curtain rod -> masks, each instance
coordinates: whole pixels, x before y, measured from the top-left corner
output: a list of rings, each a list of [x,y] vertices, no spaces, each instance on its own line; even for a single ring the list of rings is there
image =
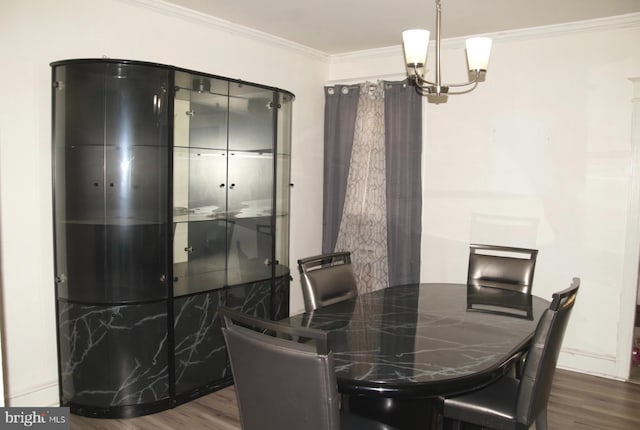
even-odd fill
[[[385,75],[376,75],[359,77],[347,79],[339,79],[327,81],[325,82],[325,86],[340,85],[349,85],[362,83],[370,81],[387,80],[400,80],[398,81],[406,80],[406,74],[387,74]]]

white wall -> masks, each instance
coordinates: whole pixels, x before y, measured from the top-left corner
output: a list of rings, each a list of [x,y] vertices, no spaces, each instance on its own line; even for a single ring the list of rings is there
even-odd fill
[[[58,401],[55,334],[53,252],[51,212],[51,101],[50,62],[61,59],[107,57],[157,62],[278,87],[294,92],[292,180],[295,184],[292,199],[291,262],[321,248],[322,169],[323,85],[327,72],[327,60],[324,55],[289,43],[231,26],[155,2],[144,0],[64,0],[50,1],[28,0],[3,0],[0,4],[0,52],[4,60],[0,72],[0,80],[3,84],[0,120],[0,202],[2,229],[2,284],[7,400],[10,405],[52,405]],[[303,309],[300,289],[292,286],[292,310]]]
[[[629,28],[618,28],[617,22],[554,27],[543,31],[513,32],[496,35],[487,79],[471,94],[450,97],[446,104],[426,104],[423,174],[423,196],[422,281],[465,282],[470,241],[539,248],[533,294],[549,298],[553,292],[568,287],[572,276],[583,278],[580,294],[567,332],[560,362],[562,367],[618,378],[628,377],[633,307],[635,300],[638,259],[638,237],[636,225],[639,215],[632,189],[639,191],[630,136],[632,85],[628,78],[640,76],[640,15],[635,15]],[[371,64],[377,64],[381,75],[402,73],[401,46],[394,52],[390,49],[333,57],[328,80],[334,82],[373,74]],[[464,50],[460,40],[444,43],[442,71],[445,82],[458,82],[466,80]]]

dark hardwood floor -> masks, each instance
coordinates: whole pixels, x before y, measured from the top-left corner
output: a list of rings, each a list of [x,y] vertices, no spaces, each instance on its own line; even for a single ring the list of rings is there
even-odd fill
[[[640,429],[640,384],[628,383],[562,370],[557,370],[549,402],[549,429],[560,430],[596,429],[601,430],[633,430]],[[167,411],[151,415],[129,419],[93,419],[71,415],[71,430],[236,430],[240,429],[239,419],[233,386]]]
[[[574,429],[625,430],[640,429],[640,384],[618,381],[566,371],[558,370],[555,376],[548,408],[549,429]]]

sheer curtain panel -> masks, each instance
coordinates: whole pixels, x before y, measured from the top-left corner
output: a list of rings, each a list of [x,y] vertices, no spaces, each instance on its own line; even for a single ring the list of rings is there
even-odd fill
[[[380,82],[376,84],[365,83],[361,85],[355,125],[355,130],[344,205],[335,251],[350,251],[352,255],[352,263],[358,284],[359,293],[379,290],[389,286],[387,247],[385,155],[384,108],[384,84]]]

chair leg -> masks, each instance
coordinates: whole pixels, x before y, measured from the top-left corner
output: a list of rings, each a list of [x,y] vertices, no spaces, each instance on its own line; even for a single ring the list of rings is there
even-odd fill
[[[545,407],[540,413],[536,419],[536,430],[548,430],[547,413],[547,408]]]
[[[524,366],[526,358],[526,353],[525,353],[520,357],[518,358],[516,362],[514,367],[515,371],[515,375],[516,379],[520,380],[522,376],[524,370]]]
[[[431,423],[430,428],[436,430],[444,430],[444,417],[441,411],[442,410],[434,410]]]
[[[438,425],[433,428],[436,430],[461,430],[461,423],[458,421],[450,418],[446,418],[441,414],[439,414],[439,420]]]

